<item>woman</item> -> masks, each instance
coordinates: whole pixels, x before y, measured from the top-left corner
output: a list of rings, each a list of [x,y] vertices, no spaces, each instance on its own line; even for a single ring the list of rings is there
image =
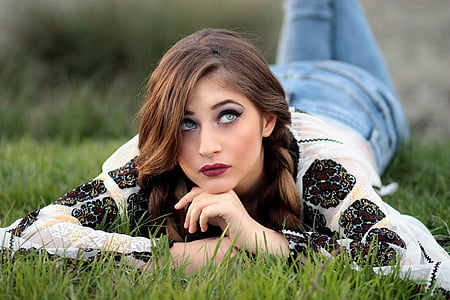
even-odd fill
[[[145,102],[141,110],[140,134],[118,149],[105,163],[99,176],[64,195],[53,204],[31,213],[2,231],[4,246],[12,249],[42,247],[48,252],[71,257],[93,257],[104,251],[119,253],[137,266],[151,265],[152,249],[157,241],[153,237],[168,236],[171,254],[176,265],[188,261],[187,272],[198,270],[218,250],[214,260],[220,260],[226,252],[236,248],[254,253],[264,251],[287,258],[294,258],[310,249],[331,255],[336,251],[345,251],[357,262],[373,258],[375,271],[389,271],[389,265],[399,259],[403,273],[417,279],[428,280],[428,286],[437,285],[445,292],[450,290],[450,258],[421,223],[412,217],[402,215],[382,201],[379,194],[384,191],[379,177],[402,142],[408,140],[408,129],[401,104],[394,94],[387,72],[359,6],[354,1],[286,1],[286,13],[280,45],[279,64],[270,69],[255,48],[235,33],[221,30],[202,30],[178,41],[164,56],[150,78]],[[122,215],[128,219],[137,236],[114,233],[114,227]],[[379,251],[370,251],[374,244]]]

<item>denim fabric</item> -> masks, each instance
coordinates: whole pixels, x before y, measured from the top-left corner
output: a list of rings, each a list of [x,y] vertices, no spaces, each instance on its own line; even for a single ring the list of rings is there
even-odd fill
[[[284,4],[284,15],[277,55],[277,64],[283,64],[297,61],[310,60],[339,60],[363,68],[382,81],[392,90],[394,91],[390,76],[381,53],[361,7],[356,0],[286,0]]]
[[[285,88],[290,105],[312,114],[318,114],[333,118],[350,126],[362,134],[372,146],[379,172],[383,172],[398,147],[409,138],[409,129],[402,105],[396,95],[386,66],[360,5],[354,0],[285,0],[284,17],[278,51],[277,64],[270,67]]]
[[[393,93],[380,81],[367,72],[357,67],[337,61],[309,61],[288,64],[271,66],[272,70],[284,87],[290,105],[306,112],[316,115],[321,115],[335,119],[353,128],[364,136],[371,145],[374,153],[378,169],[380,173],[386,168],[396,150],[409,136],[408,126],[401,103]]]

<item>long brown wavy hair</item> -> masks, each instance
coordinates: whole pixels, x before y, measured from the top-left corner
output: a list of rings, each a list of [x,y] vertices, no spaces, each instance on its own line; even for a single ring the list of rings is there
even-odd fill
[[[176,211],[173,206],[192,184],[184,175],[177,163],[181,138],[181,127],[186,106],[191,92],[199,79],[217,71],[229,88],[244,95],[253,102],[261,113],[273,113],[277,119],[275,127],[271,135],[263,139],[264,155],[264,167],[270,183],[266,190],[262,192],[258,202],[257,221],[266,226],[275,227],[300,227],[300,210],[299,197],[294,179],[295,165],[289,152],[289,148],[292,138],[287,126],[292,121],[282,86],[272,73],[256,47],[235,32],[215,29],[203,29],[180,40],[167,51],[152,74],[148,83],[145,101],[140,111],[139,140],[140,155],[137,160],[139,172],[139,185],[149,193],[148,209],[152,218],[162,217],[162,220],[154,221],[164,224],[170,239],[178,241],[193,239],[182,226],[187,211]]]

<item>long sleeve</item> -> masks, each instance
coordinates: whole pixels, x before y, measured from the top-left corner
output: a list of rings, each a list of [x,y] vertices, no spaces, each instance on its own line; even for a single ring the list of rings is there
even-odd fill
[[[137,232],[147,215],[148,205],[148,199],[137,183],[138,174],[134,159],[137,154],[137,136],[129,142],[116,151],[104,164],[101,174],[92,180],[80,185],[71,191],[65,194],[53,203],[43,208],[33,211],[7,228],[3,229],[3,246],[13,249],[44,249],[50,254],[61,254],[67,257],[79,258],[81,256],[91,258],[102,253],[119,253],[124,255],[132,265],[141,266],[149,260],[156,241],[144,236],[134,236],[110,232],[124,221],[129,222],[131,229]]]
[[[302,199],[303,221],[309,231],[290,230],[285,228],[282,232],[288,240],[292,255],[303,253],[309,249],[331,255],[336,251],[346,251],[357,263],[369,263],[375,266],[376,272],[398,261],[403,268],[405,276],[427,280],[430,287],[435,281],[449,289],[450,256],[436,241],[422,223],[413,217],[401,214],[382,200],[378,191],[381,186],[381,181],[372,160],[367,156],[368,150],[362,138],[354,135],[351,131],[332,121],[293,111],[292,131],[299,144],[300,153],[297,183]]]

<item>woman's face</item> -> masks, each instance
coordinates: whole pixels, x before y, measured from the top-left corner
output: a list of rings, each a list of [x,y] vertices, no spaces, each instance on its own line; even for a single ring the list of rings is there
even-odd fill
[[[209,193],[222,193],[233,189],[238,194],[251,192],[256,186],[263,173],[263,155],[262,138],[270,135],[276,123],[276,118],[271,114],[261,114],[253,103],[245,96],[231,90],[221,81],[219,76],[213,74],[204,77],[196,84],[188,101],[181,130],[182,134],[181,147],[178,162],[186,176],[198,186]]]

